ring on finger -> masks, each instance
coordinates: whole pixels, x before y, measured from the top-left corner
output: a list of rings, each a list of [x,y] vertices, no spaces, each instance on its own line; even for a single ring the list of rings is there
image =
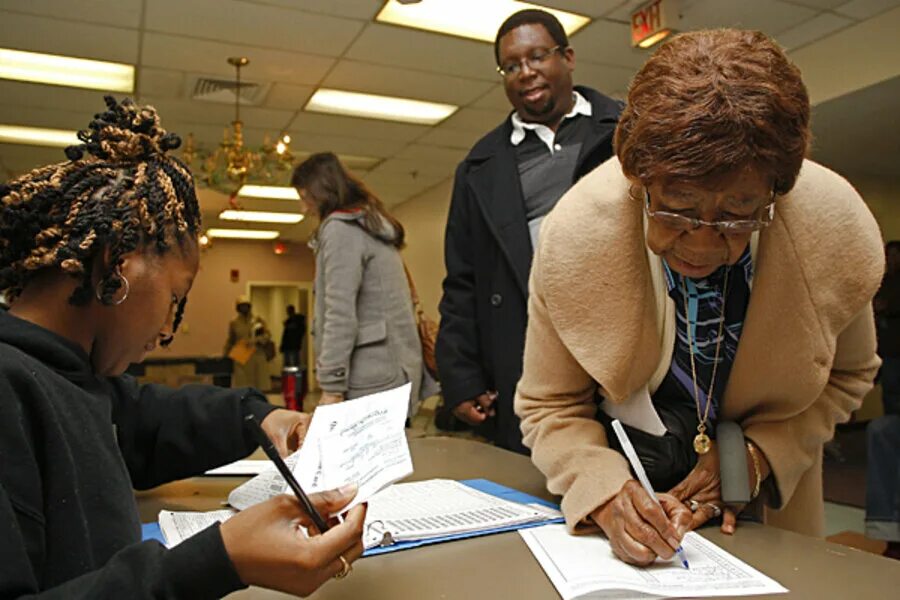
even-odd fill
[[[693,499],[688,499],[685,503],[691,511],[692,512],[696,512],[700,507],[701,506],[699,502]]]
[[[352,571],[352,567],[348,561],[340,554],[338,557],[342,564],[341,570],[333,576],[336,579],[342,579],[346,577]]]
[[[722,511],[721,507],[715,504],[711,503],[707,503],[703,506],[710,508],[712,511],[713,518],[717,518],[722,515]]]

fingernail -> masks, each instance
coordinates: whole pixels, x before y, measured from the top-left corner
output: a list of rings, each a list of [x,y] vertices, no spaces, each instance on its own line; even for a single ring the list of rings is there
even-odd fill
[[[343,485],[339,489],[338,487],[338,492],[342,495],[351,495],[357,493],[358,487],[356,483],[351,482]]]
[[[677,539],[673,537],[669,537],[667,540],[668,544],[674,549],[677,549],[680,544]]]

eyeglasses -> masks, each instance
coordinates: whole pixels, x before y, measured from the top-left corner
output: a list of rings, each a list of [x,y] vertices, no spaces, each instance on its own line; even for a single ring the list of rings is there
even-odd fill
[[[503,77],[509,79],[513,78],[519,75],[522,69],[523,61],[531,70],[535,70],[542,66],[556,51],[564,51],[565,47],[558,45],[549,49],[535,49],[526,57],[522,59],[509,61],[506,63],[497,67],[498,73]]]
[[[650,209],[650,199],[649,190],[645,189],[645,211],[648,217],[653,219],[663,226],[680,231],[693,231],[702,226],[714,227],[721,235],[737,235],[746,234],[761,230],[768,226],[774,218],[775,208],[775,193],[773,189],[771,201],[761,208],[763,215],[757,219],[745,219],[706,221],[671,212],[659,210],[654,211]]]

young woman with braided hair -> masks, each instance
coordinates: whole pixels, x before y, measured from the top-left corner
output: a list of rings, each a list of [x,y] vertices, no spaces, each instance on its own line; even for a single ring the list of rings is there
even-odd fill
[[[283,454],[299,445],[308,420],[303,414],[272,408],[256,390],[193,386],[175,390],[156,385],[140,386],[122,372],[158,345],[171,342],[198,267],[199,208],[189,170],[166,152],[179,146],[179,138],[161,128],[155,109],[106,98],[107,109],[78,134],[82,144],[66,149],[69,162],[42,167],[0,187],[0,290],[12,304],[0,316],[0,596],[111,597],[194,598],[219,597],[249,584],[307,595],[333,576],[347,573],[350,562],[360,555],[364,507],[352,510],[344,523],[310,539],[298,533],[299,524],[316,530],[296,499],[283,495],[249,509],[169,550],[154,541],[143,542],[132,488],[143,489],[196,474],[248,455],[257,446],[242,426],[244,416],[255,415]],[[348,503],[355,491],[351,489],[324,494],[314,500],[322,512],[332,514]]]

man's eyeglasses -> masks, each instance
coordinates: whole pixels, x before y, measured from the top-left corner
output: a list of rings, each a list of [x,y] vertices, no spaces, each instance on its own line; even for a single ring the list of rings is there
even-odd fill
[[[648,217],[653,219],[658,223],[668,228],[680,231],[693,231],[702,226],[714,227],[721,235],[737,235],[746,234],[761,230],[768,226],[774,218],[775,208],[775,193],[773,189],[771,201],[760,209],[764,212],[759,219],[745,219],[706,221],[700,219],[662,210],[651,210],[649,190],[645,189],[645,211]]]
[[[513,78],[519,75],[522,69],[522,64],[525,63],[532,70],[539,69],[556,51],[564,51],[565,47],[559,45],[549,49],[535,49],[526,57],[522,59],[509,61],[497,67],[498,73],[503,77],[509,79]]]

